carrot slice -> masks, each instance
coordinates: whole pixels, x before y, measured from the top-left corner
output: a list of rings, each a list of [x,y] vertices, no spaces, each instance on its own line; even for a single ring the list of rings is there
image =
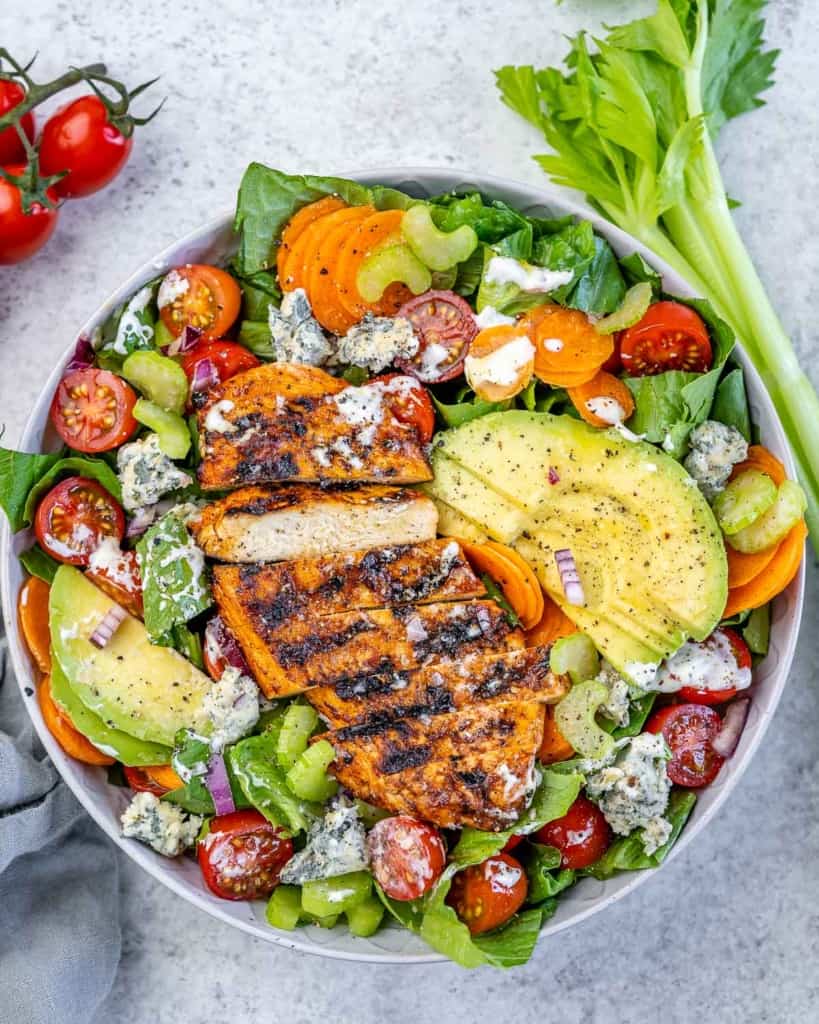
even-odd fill
[[[728,587],[732,589],[743,586],[755,578],[767,568],[776,553],[778,545],[774,545],[770,549],[756,553],[743,553],[735,550],[727,543],[725,547],[728,564]]]
[[[723,618],[728,618],[740,612],[760,607],[784,590],[797,574],[804,552],[804,543],[808,532],[804,520],[795,526],[779,544],[771,561],[765,570],[746,584],[730,590]]]
[[[84,763],[95,765],[109,765],[114,763],[114,759],[102,753],[88,739],[75,729],[69,718],[56,704],[51,696],[50,676],[45,676],[38,688],[38,703],[46,726],[64,751],[70,756]]]
[[[307,284],[307,290],[314,315],[320,325],[335,334],[346,334],[355,322],[342,304],[338,288],[338,261],[341,248],[354,227],[373,213],[373,206],[357,206],[350,210],[351,217],[339,222],[319,240],[310,268]]]
[[[403,217],[403,210],[386,210],[375,213],[359,224],[342,246],[339,256],[337,271],[338,289],[342,304],[356,323],[369,311],[383,313],[385,295],[375,304],[369,304],[359,294],[356,282],[358,272],[365,259],[381,246],[388,243],[393,237],[398,235]]]
[[[580,415],[587,423],[599,427],[607,427],[613,425],[589,410],[587,403],[596,398],[609,398],[623,409],[623,422],[632,415],[635,407],[632,395],[628,387],[618,378],[612,374],[601,370],[588,382],[580,386],[568,389],[569,397]]]
[[[501,544],[490,542],[480,545],[461,542],[466,555],[476,572],[489,575],[499,586],[505,597],[520,620],[524,629],[530,628],[537,623],[542,613],[543,596],[538,581],[528,564],[515,552]]]
[[[786,472],[783,463],[762,445],[751,445],[748,450],[748,455],[745,461],[734,466],[731,475],[731,480],[747,469],[756,469],[768,475],[778,487],[786,480]]]
[[[304,206],[293,215],[283,229],[277,253],[277,271],[280,283],[284,280],[284,265],[296,240],[311,223],[317,219],[346,205],[340,197],[331,195]]]
[[[561,637],[569,635],[577,631],[577,626],[548,595],[544,595],[544,607],[539,621],[530,629],[526,633],[526,643],[528,647],[550,644]]]
[[[514,372],[514,379],[510,383],[500,384],[470,376],[470,364],[467,360],[466,373],[468,382],[480,399],[492,402],[499,402],[514,396],[524,389],[531,379],[534,365],[534,355]],[[522,338],[525,344],[527,336],[517,325],[502,325],[484,329],[479,332],[469,345],[469,358],[484,358],[508,344]]]
[[[520,320],[530,334],[536,349],[535,362],[535,374],[544,381],[549,374],[573,374],[598,369],[612,354],[614,347],[613,336],[599,334],[586,315],[580,311],[550,304],[532,309]]]
[[[284,278],[280,282],[282,289],[287,292],[301,287],[307,290],[311,265],[321,239],[339,223],[344,223],[356,214],[354,210],[346,207],[325,214],[309,224],[293,244],[284,265]]]
[[[142,770],[155,782],[159,785],[170,791],[184,786],[184,782],[178,775],[170,765],[157,765],[153,766],[145,766]]]
[[[594,378],[599,371],[599,367],[594,367],[588,370],[562,373],[555,371],[542,371],[537,375],[539,380],[553,387],[560,388],[569,388],[581,386]]]
[[[37,577],[30,577],[21,589],[18,601],[18,612],[21,629],[27,645],[37,667],[44,673],[51,673],[51,648],[49,618],[49,585]]]
[[[554,706],[546,705],[544,709],[545,713],[544,734],[538,754],[539,760],[546,765],[569,759],[575,754],[574,749],[563,736],[554,721]]]

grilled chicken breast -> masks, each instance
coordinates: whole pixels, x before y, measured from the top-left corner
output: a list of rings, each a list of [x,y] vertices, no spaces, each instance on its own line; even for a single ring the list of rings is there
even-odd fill
[[[468,599],[485,595],[485,587],[473,572],[456,541],[436,539],[416,544],[403,544],[265,565],[224,565],[214,567],[214,575],[223,591],[233,591],[240,602],[260,609],[267,620],[283,622],[308,615],[315,617],[336,613],[405,604]]]
[[[259,685],[268,697],[280,697],[302,692],[312,686],[388,668],[405,669],[434,661],[458,659],[482,649],[510,650],[524,647],[523,633],[510,627],[501,608],[493,601],[454,602],[350,612],[282,619],[277,608],[255,600],[245,590],[241,594],[217,576],[214,582],[214,593],[221,615],[239,643]]]
[[[285,487],[243,487],[205,507],[194,529],[198,544],[209,558],[244,563],[298,559],[377,546],[408,544],[435,538],[438,512],[429,498],[415,491],[376,485],[332,491],[305,484],[295,484]]]
[[[388,384],[376,382],[355,388],[315,367],[292,364],[272,363],[238,374],[208,392],[208,402],[197,412],[202,460],[198,473],[203,489],[227,489],[252,484],[292,481],[327,483],[367,482],[405,484],[430,480],[433,476],[415,428],[398,420],[392,413]]]
[[[329,725],[336,729],[351,726],[386,724],[404,718],[414,718],[449,713],[480,702],[534,701],[551,704],[558,702],[570,688],[567,679],[550,671],[549,647],[533,647],[504,653],[479,653],[465,657],[461,663],[437,663],[413,670],[386,669],[364,676],[358,674],[335,682],[332,686],[319,686],[307,691],[306,697]]]
[[[534,762],[543,735],[544,711],[540,704],[530,701],[511,703],[479,703],[457,712],[433,716],[428,722],[410,718],[388,724],[354,726],[322,735],[334,745],[337,757],[330,769],[337,779],[356,796],[392,812],[411,814],[447,829],[469,825],[486,831],[499,831],[515,823],[535,787]]]

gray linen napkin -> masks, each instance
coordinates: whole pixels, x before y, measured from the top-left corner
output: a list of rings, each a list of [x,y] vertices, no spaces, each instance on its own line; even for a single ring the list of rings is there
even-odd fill
[[[121,941],[118,904],[118,867],[114,847],[84,812],[51,763],[38,740],[20,698],[0,626],[0,1024],[84,1024],[92,1019],[111,987],[119,960]]]

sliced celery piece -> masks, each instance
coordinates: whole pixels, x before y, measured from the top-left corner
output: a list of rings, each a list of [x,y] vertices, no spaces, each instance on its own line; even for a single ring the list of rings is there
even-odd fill
[[[183,459],[187,454],[191,445],[191,436],[186,422],[180,415],[166,410],[150,400],[142,398],[134,404],[133,415],[136,420],[148,427],[158,435],[160,450],[171,459]]]
[[[318,918],[326,917],[346,912],[362,902],[371,894],[372,884],[372,876],[366,871],[358,871],[323,879],[305,882],[302,888],[302,908],[304,912]]]
[[[761,516],[750,525],[727,537],[727,541],[734,549],[744,553],[756,553],[767,549],[780,542],[803,516],[807,506],[806,495],[798,483],[786,479],[779,487],[774,504]]]
[[[298,757],[286,776],[287,782],[294,794],[303,799],[314,802],[323,802],[335,793],[338,788],[337,782],[327,775],[327,768],[335,757],[335,752],[330,742],[322,740],[305,749]]]
[[[391,283],[398,282],[404,283],[416,296],[430,289],[431,283],[431,275],[429,270],[414,254],[407,244],[398,244],[385,247],[376,251],[364,260],[358,272],[356,283],[359,293],[366,302],[377,302]]]
[[[385,909],[383,903],[374,896],[369,896],[364,900],[346,911],[347,922],[350,933],[358,937],[369,937],[377,931],[383,918]]]
[[[595,715],[600,706],[607,700],[609,690],[604,683],[593,680],[589,680],[575,685],[565,697],[555,706],[554,719],[559,731],[581,756],[594,759],[605,758],[614,748],[614,739],[596,724]]]
[[[401,231],[409,246],[420,261],[433,271],[443,271],[467,259],[474,251],[478,244],[478,238],[473,228],[467,225],[462,225],[450,233],[442,231],[435,226],[428,206],[419,204],[406,211],[402,220]]]
[[[609,334],[623,330],[639,322],[648,310],[653,295],[651,285],[646,282],[640,282],[628,289],[621,305],[618,309],[596,322],[595,327],[598,333]]]
[[[276,747],[277,758],[281,767],[287,770],[291,769],[299,757],[307,748],[309,738],[318,723],[318,716],[314,709],[308,705],[294,703],[290,705],[284,715],[278,737]]]
[[[576,684],[595,677],[600,669],[600,662],[599,655],[592,641],[585,633],[577,632],[555,641],[550,653],[550,665],[553,671],[559,674],[569,674],[572,682]]]
[[[727,535],[734,534],[753,523],[772,507],[777,497],[777,488],[770,476],[758,470],[749,469],[742,472],[717,495],[713,503],[713,511],[722,530]]]
[[[189,387],[187,378],[181,366],[173,360],[155,351],[139,350],[133,353],[124,361],[121,372],[123,377],[137,388],[145,397],[165,410],[181,414],[184,410],[188,395]]]
[[[266,919],[272,927],[290,931],[295,929],[299,922],[301,914],[301,892],[299,886],[287,885],[279,885],[270,896],[266,909]]]

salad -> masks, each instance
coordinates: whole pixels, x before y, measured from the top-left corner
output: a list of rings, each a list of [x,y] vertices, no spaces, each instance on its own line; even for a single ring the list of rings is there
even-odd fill
[[[165,857],[196,857],[205,887],[222,900],[264,900],[272,928],[341,927],[362,938],[388,925],[406,927],[463,966],[524,964],[563,893],[584,879],[660,866],[685,825],[700,789],[714,781],[738,744],[753,696],[753,667],[767,653],[770,603],[796,576],[806,539],[804,493],[755,435],[731,333],[706,302],[666,295],[659,276],[637,253],[620,260],[587,221],[534,218],[478,192],[419,198],[338,178],[297,177],[252,163],[240,186],[235,224],[239,246],[229,266],[181,265],[146,283],[89,338],[80,338],[53,398],[49,419],[63,447],[37,454],[0,449],[0,499],[13,531],[32,527],[37,540],[20,557],[29,574],[18,599],[21,628],[42,678],[35,696],[48,729],[70,757],[106,769],[110,784],[132,791],[121,816],[123,835]]]

